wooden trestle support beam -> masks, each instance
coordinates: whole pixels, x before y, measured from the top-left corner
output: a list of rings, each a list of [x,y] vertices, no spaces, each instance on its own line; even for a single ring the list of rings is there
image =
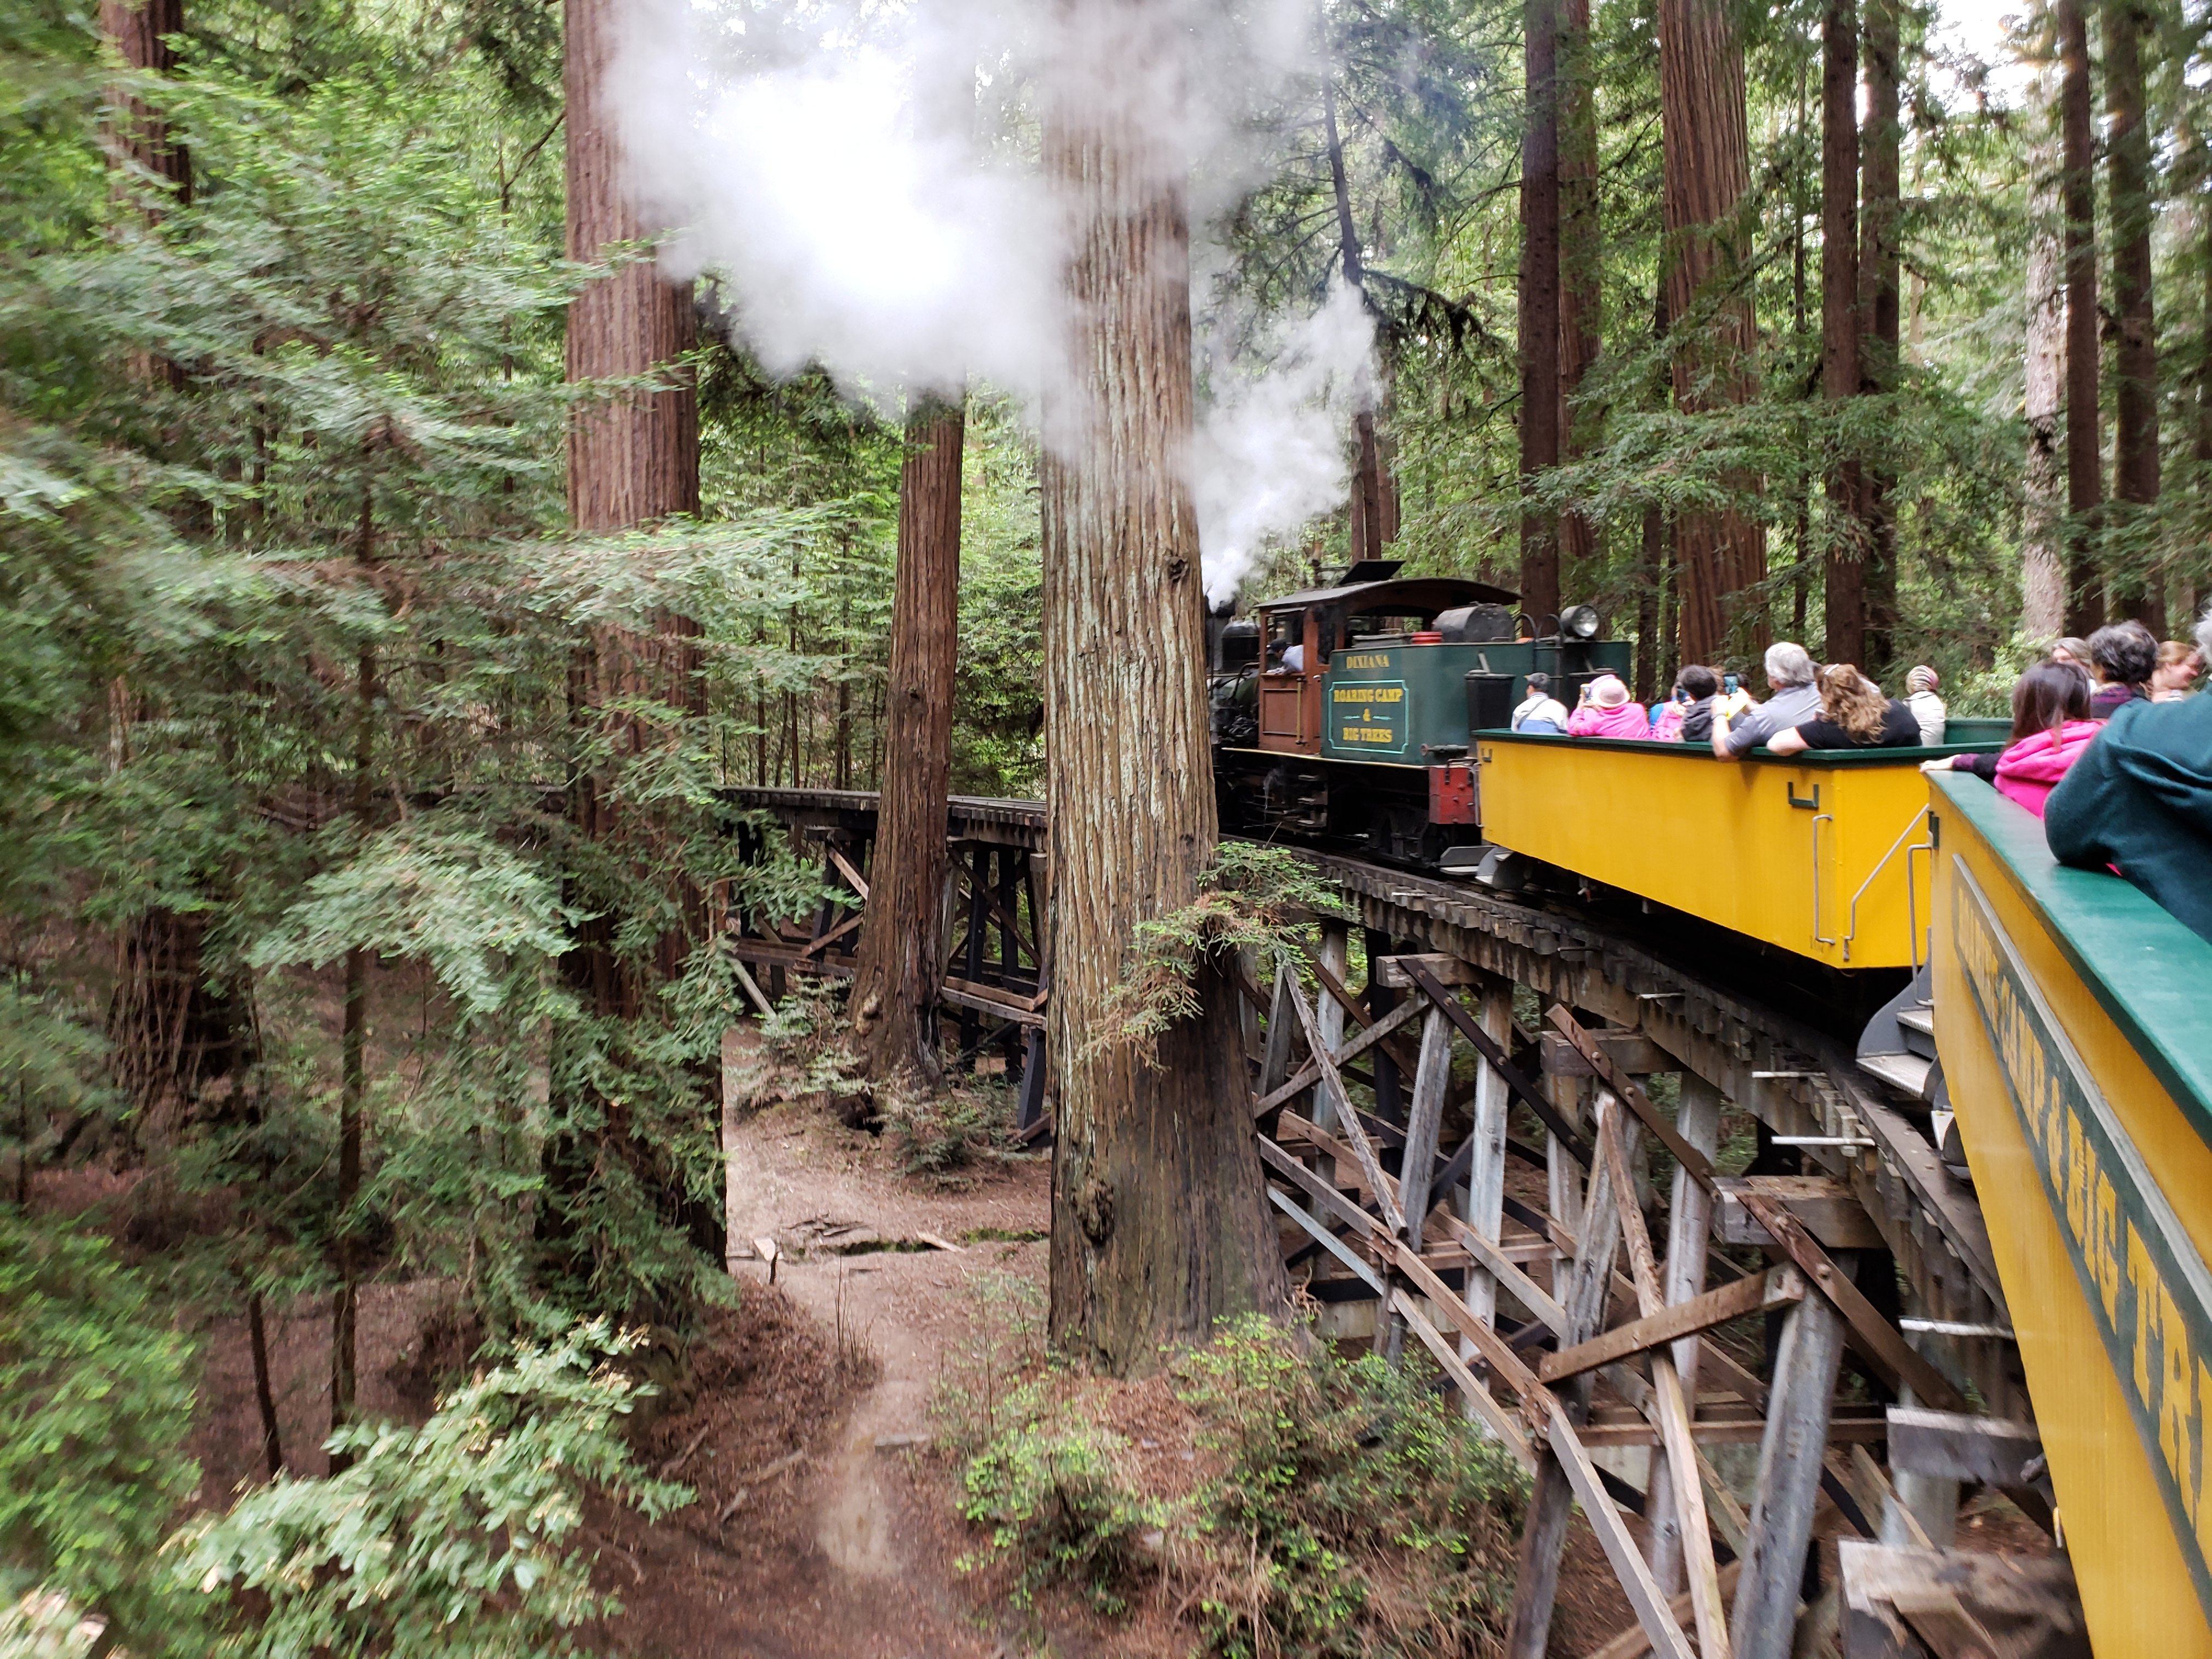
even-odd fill
[[[949,815],[950,864],[945,896],[947,951],[938,1000],[948,1025],[957,1029],[960,1065],[966,1069],[994,1048],[1022,1081],[1017,1127],[1029,1139],[1041,1139],[1048,1128],[1044,1114],[1044,1015],[1051,975],[1045,947],[1044,819],[1039,803],[957,798]],[[784,819],[801,852],[816,851],[825,897],[806,926],[732,909],[726,928],[732,956],[752,1000],[765,1013],[794,974],[848,978],[854,972],[875,834],[877,796],[854,791],[761,788],[732,791],[738,805],[768,808]]]
[[[1790,1652],[1817,1508],[1825,1494],[1848,1528],[1890,1545],[1929,1545],[1923,1523],[1867,1451],[1889,1432],[1882,1408],[1835,1404],[1846,1359],[1877,1390],[1939,1413],[1964,1411],[1969,1386],[1998,1419],[2032,1419],[1986,1234],[1971,1194],[1836,1042],[1696,978],[1595,925],[1376,866],[1315,854],[1349,908],[1298,963],[1248,964],[1243,983],[1255,1134],[1293,1275],[1340,1336],[1371,1309],[1374,1344],[1396,1358],[1410,1334],[1534,1481],[1507,1650],[1516,1659],[1545,1653],[1571,1502],[1581,1504],[1638,1620],[1589,1659],[1662,1656],[1776,1659]],[[1025,1033],[1024,1121],[1042,1129],[1042,1009],[1049,968],[1037,958],[1045,823],[1035,803],[955,800],[951,822],[958,909],[945,999],[969,1054]],[[864,892],[872,797],[780,789],[735,792],[823,842],[825,880],[855,901],[824,905],[810,933],[742,930],[738,957],[769,971],[836,972],[849,961]],[[1802,1174],[1726,1179],[1714,1168],[1724,1107],[1797,1146]],[[1754,1316],[1780,1328],[1759,1376],[1705,1334]],[[1711,1447],[1759,1444],[1748,1513],[1715,1468]],[[1893,1261],[1914,1341],[1861,1290],[1858,1252],[1873,1251],[1865,1283],[1883,1292]],[[1643,1492],[1600,1465],[1609,1448],[1647,1447],[1651,1474]],[[1762,1246],[1770,1265],[1747,1273],[1707,1248],[1711,1241]],[[1656,1108],[1642,1080],[1665,1073],[1679,1079],[1674,1114]],[[1646,1172],[1655,1145],[1674,1166],[1665,1203]],[[1365,932],[1368,983],[1353,991],[1352,927]],[[1545,1011],[1537,1030],[1516,1024],[1516,992]],[[2035,1491],[2007,1492],[2046,1527],[2050,1513]],[[1645,1215],[1664,1207],[1663,1257]]]

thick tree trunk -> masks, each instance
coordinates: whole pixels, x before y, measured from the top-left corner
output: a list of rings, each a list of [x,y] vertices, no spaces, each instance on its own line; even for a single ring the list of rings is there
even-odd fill
[[[1157,1365],[1163,1343],[1204,1340],[1219,1316],[1280,1304],[1280,1255],[1262,1196],[1235,995],[1226,975],[1211,965],[1200,975],[1201,1013],[1161,1035],[1152,1060],[1101,1025],[1140,923],[1190,902],[1217,835],[1204,679],[1201,578],[1186,461],[1193,418],[1188,238],[1182,156],[1164,152],[1157,119],[1066,94],[1047,103],[1045,169],[1073,210],[1069,363],[1081,406],[1051,412],[1042,479],[1047,734],[1052,861],[1050,1038],[1058,1087],[1051,1261],[1051,1334],[1061,1348],[1121,1374]],[[1084,7],[1135,78],[1169,74],[1180,46],[1171,9],[1159,0],[1088,0]]]
[[[1823,12],[1821,267],[1822,391],[1835,413],[1860,391],[1858,236],[1856,205],[1859,166],[1856,95],[1857,22],[1854,0],[1827,0]],[[1867,662],[1866,562],[1868,545],[1862,523],[1863,470],[1855,459],[1839,454],[1832,465],[1826,484],[1829,526],[1825,562],[1827,661]]]
[[[567,443],[570,520],[578,532],[599,534],[698,510],[699,447],[696,389],[682,358],[697,345],[696,312],[690,285],[668,283],[651,262],[634,262],[586,286],[570,304],[565,363],[570,381],[659,375],[666,388],[581,404],[571,420]],[[639,217],[625,185],[621,140],[606,82],[617,42],[622,0],[565,0],[566,252],[573,261],[597,262],[611,246],[647,240],[654,230]],[[671,615],[659,617],[651,635],[603,629],[572,675],[572,700],[587,720],[614,702],[641,696],[696,713],[704,708],[690,620]],[[634,1014],[641,1000],[610,950],[617,918],[585,924],[564,972],[602,1013]],[[595,840],[610,841],[619,833],[604,780],[586,775],[577,781],[572,810],[580,831]],[[662,740],[641,718],[626,717],[610,732],[617,755],[639,753]],[[665,978],[678,971],[688,940],[679,929],[661,940],[654,969]],[[683,907],[696,919],[699,896],[686,889]]]
[[[1696,325],[1703,337],[1674,359],[1676,407],[1686,413],[1747,401],[1756,395],[1755,331],[1740,211],[1750,181],[1742,44],[1722,0],[1660,0],[1662,121],[1664,153],[1663,228],[1670,246],[1680,251],[1668,272],[1671,313],[1678,326]],[[1745,657],[1766,637],[1759,602],[1736,597],[1764,580],[1765,549],[1762,526],[1742,514],[1686,514],[1674,525],[1683,661],[1717,662],[1729,654]],[[1695,310],[1701,301],[1711,309],[1709,319]]]
[[[1384,543],[1395,535],[1394,503],[1386,502],[1387,486],[1376,425],[1374,389],[1370,387],[1354,418],[1355,460],[1350,513],[1350,557],[1353,562],[1382,558]],[[1334,71],[1323,77],[1323,109],[1334,208],[1338,225],[1340,264],[1345,282],[1365,297],[1364,256],[1355,222],[1336,111]]]
[[[1520,480],[1524,496],[1544,471],[1557,465],[1560,456],[1560,192],[1558,93],[1559,0],[1523,0],[1525,100],[1520,195],[1522,241],[1519,275]],[[1524,501],[1520,529],[1520,590],[1522,608],[1540,633],[1555,627],[1560,604],[1559,514]]]
[[[2112,583],[2112,608],[2164,636],[2165,608],[2161,581],[2149,541],[2151,514],[2160,491],[2157,368],[2152,265],[2151,138],[2146,116],[2142,42],[2153,33],[2153,21],[2137,0],[2106,0],[2101,11],[2110,122],[2107,134],[2108,199],[2112,235],[2112,300],[2118,323],[2114,368],[2115,446],[2113,495],[2126,517],[2113,527],[2130,532]]]
[[[1899,384],[1899,320],[1900,106],[1899,0],[1866,0],[1863,20],[1867,114],[1861,138],[1862,239],[1858,264],[1860,389],[1875,396],[1894,392]],[[1878,458],[1862,472],[1866,637],[1863,654],[1846,659],[1878,675],[1887,670],[1897,615],[1895,512],[1891,501],[1893,471]]]
[[[670,382],[667,390],[630,395],[580,409],[568,436],[569,506],[574,526],[587,533],[621,529],[699,507],[696,393],[679,360],[697,345],[696,316],[690,284],[671,284],[651,262],[634,262],[582,289],[569,309],[566,368],[570,380],[661,375]],[[566,0],[566,252],[573,261],[596,262],[611,245],[649,240],[655,228],[641,222],[624,185],[621,143],[605,83],[615,49],[621,0]]]
[[[2061,636],[2066,621],[2065,501],[2060,428],[2065,335],[2063,239],[2052,78],[2047,71],[2039,77],[2029,115],[2035,136],[2030,160],[2030,240],[2027,257],[2025,414],[2028,438],[2024,480],[2022,630],[2030,641],[2046,643]]]
[[[1578,423],[1571,405],[1601,351],[1603,314],[1603,241],[1599,196],[1599,149],[1590,41],[1590,0],[1565,0],[1555,87],[1559,137],[1559,429],[1561,451],[1568,459],[1580,459],[1586,447],[1577,430],[1592,424],[1587,417]],[[1591,578],[1599,550],[1598,527],[1583,514],[1569,511],[1559,518],[1561,593],[1578,592]]]
[[[168,183],[179,206],[191,200],[192,172],[185,146],[171,141],[165,122],[139,100],[119,89],[113,95],[115,118],[107,137],[114,158]],[[115,43],[125,64],[135,70],[165,75],[174,72],[175,55],[168,40],[184,32],[184,0],[148,0],[135,8],[125,0],[103,0],[100,9],[101,28]]]
[[[856,1031],[870,1075],[880,1079],[909,1070],[932,1083],[938,1079],[935,1006],[942,970],[950,749],[957,653],[964,406],[920,398],[908,415],[902,477],[887,708],[888,745],[867,905],[852,1000]]]
[[[2066,290],[2066,441],[2069,516],[2066,632],[2084,636],[2105,621],[2096,545],[2102,496],[2099,356],[2100,349],[2094,181],[2093,90],[2083,0],[2057,0],[2056,11],[2062,72],[2060,113]]]

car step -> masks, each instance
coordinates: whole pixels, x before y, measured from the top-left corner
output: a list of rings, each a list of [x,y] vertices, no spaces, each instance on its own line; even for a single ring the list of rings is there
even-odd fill
[[[1861,1068],[1917,1101],[1929,1099],[1928,1086],[1935,1063],[1931,1059],[1913,1054],[1861,1054],[1856,1060]]]

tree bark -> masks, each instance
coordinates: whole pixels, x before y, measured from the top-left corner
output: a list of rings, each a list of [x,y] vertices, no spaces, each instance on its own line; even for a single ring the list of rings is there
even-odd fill
[[[1569,459],[1578,459],[1586,450],[1577,428],[1589,428],[1588,417],[1577,423],[1571,404],[1601,352],[1603,313],[1603,241],[1599,189],[1599,147],[1591,54],[1589,0],[1565,0],[1555,85],[1559,140],[1559,431],[1561,453]],[[1559,519],[1559,554],[1562,593],[1583,592],[1599,550],[1598,526],[1582,513],[1567,511]]]
[[[867,905],[852,1000],[860,1049],[870,1075],[880,1080],[908,1070],[933,1084],[939,1079],[935,1006],[944,962],[944,887],[948,870],[947,830],[951,734],[957,657],[964,406],[921,397],[909,411],[902,477],[887,708],[888,742]]]
[[[2110,574],[2112,609],[2164,636],[2166,619],[2162,587],[2152,544],[2153,513],[2160,492],[2157,363],[2152,264],[2151,139],[2146,115],[2142,47],[2154,24],[2138,0],[2104,0],[2102,22],[2110,125],[2106,135],[2108,198],[2112,240],[2112,300],[2118,323],[2113,380],[2115,414],[2114,495],[2125,516],[2112,528],[2130,532]]]
[[[1387,488],[1376,419],[1374,387],[1363,388],[1363,400],[1354,417],[1355,462],[1350,513],[1350,556],[1352,563],[1382,558],[1384,543],[1395,535],[1395,514],[1386,499]],[[1323,78],[1323,109],[1334,208],[1339,230],[1340,265],[1346,283],[1366,299],[1364,256],[1354,219],[1337,114],[1333,68]]]
[[[1669,250],[1670,311],[1677,327],[1697,326],[1702,337],[1678,352],[1673,363],[1676,407],[1685,414],[1742,403],[1756,397],[1755,331],[1740,211],[1750,182],[1742,44],[1723,0],[1660,0],[1662,124],[1664,154],[1663,227]],[[1759,525],[1741,513],[1682,514],[1674,523],[1683,661],[1718,663],[1728,654],[1747,655],[1766,637],[1762,609],[1756,600],[1737,598],[1765,579],[1765,536]],[[1709,319],[1694,309],[1701,301],[1711,310]]]
[[[581,404],[572,418],[567,440],[570,520],[579,532],[604,533],[698,510],[699,447],[696,386],[683,358],[698,343],[696,313],[690,286],[665,281],[653,263],[628,263],[580,290],[568,310],[565,367],[570,381],[659,376],[664,388]],[[606,82],[617,44],[622,0],[564,0],[566,125],[566,252],[571,260],[595,263],[611,246],[647,240],[655,231],[640,218],[624,179],[621,138]],[[703,711],[692,621],[665,613],[650,635],[601,629],[572,674],[572,701],[587,720],[615,702],[641,696],[694,713]],[[611,952],[616,918],[585,923],[564,972],[601,1013],[635,1014],[641,998]],[[612,841],[619,831],[603,779],[585,775],[576,784],[572,811],[580,830],[594,840]],[[662,739],[641,716],[617,719],[611,735],[617,755],[640,753]],[[655,969],[665,978],[679,970],[687,940],[680,929],[660,940]],[[699,896],[686,890],[682,905],[696,920]]]
[[[1042,478],[1053,981],[1049,1029],[1058,1091],[1051,1254],[1051,1335],[1061,1348],[1121,1375],[1156,1366],[1163,1344],[1205,1340],[1219,1316],[1279,1306],[1284,1292],[1279,1250],[1264,1205],[1234,993],[1218,963],[1201,965],[1201,1012],[1161,1034],[1153,1061],[1108,1029],[1109,998],[1130,955],[1136,925],[1188,905],[1215,848],[1217,822],[1210,759],[1199,545],[1186,465],[1193,419],[1188,228],[1182,156],[1164,152],[1159,120],[1065,88],[1050,89],[1044,126],[1045,170],[1071,208],[1075,239],[1068,270],[1070,378],[1084,405],[1050,410]],[[1115,34],[1116,55],[1133,76],[1170,74],[1181,42],[1165,0],[1082,0],[1085,21]]]
[[[1862,241],[1858,262],[1860,390],[1871,396],[1893,392],[1899,385],[1900,267],[1899,228],[1900,210],[1899,0],[1866,0],[1863,21],[1867,115],[1861,137]],[[1864,528],[1865,640],[1863,654],[1845,659],[1879,676],[1888,669],[1897,609],[1895,512],[1891,501],[1894,471],[1878,459],[1862,471],[1862,520]]]
[[[629,263],[578,293],[568,314],[566,359],[570,380],[662,375],[669,383],[661,392],[631,394],[580,409],[568,432],[569,515],[579,532],[599,532],[651,522],[672,514],[696,512],[699,502],[696,391],[680,360],[697,345],[697,319],[690,285],[670,283],[651,261]],[[641,222],[625,185],[621,140],[605,83],[615,52],[621,0],[566,0],[566,251],[569,259],[588,263],[603,258],[609,246],[648,240],[656,228]]]
[[[283,1473],[283,1462],[277,1409],[273,1392],[266,1335],[263,1298],[258,1292],[248,1292],[247,1305],[250,1349],[264,1461],[269,1478],[275,1480]]]
[[[1520,481],[1524,497],[1520,531],[1521,607],[1541,635],[1560,610],[1559,515],[1525,499],[1543,472],[1559,465],[1561,411],[1560,192],[1558,91],[1559,0],[1524,0],[1524,112],[1520,195],[1522,241],[1519,275]]]
[[[1854,0],[1826,0],[1823,13],[1821,264],[1822,390],[1833,414],[1860,391],[1858,234],[1856,206],[1859,167],[1856,96],[1857,21]],[[1866,590],[1868,543],[1863,525],[1863,471],[1855,458],[1839,452],[1833,459],[1826,484],[1829,526],[1825,560],[1826,659],[1858,664],[1867,662]]]
[[[366,1047],[369,1021],[368,973],[373,952],[356,945],[344,957],[334,1262],[338,1283],[333,1294],[330,1424],[333,1431],[351,1421],[357,1396],[357,1290],[362,1269],[358,1219],[352,1212],[359,1200],[363,1172],[363,1115],[367,1090]],[[376,708],[381,695],[378,653],[373,643],[364,642],[357,653],[350,807],[357,842],[365,842],[374,828],[374,769]],[[374,499],[365,485],[360,513],[356,556],[362,576],[374,583],[377,566]],[[332,1474],[350,1465],[350,1455],[332,1452],[328,1463]]]
[[[2100,349],[2094,187],[2093,91],[2083,0],[2057,0],[2056,11],[2062,69],[2060,112],[2066,289],[2066,442],[2068,489],[2068,596],[2065,624],[2067,633],[2085,636],[2105,621],[2096,547],[2102,497],[2099,355]]]
[[[112,94],[116,113],[107,134],[112,157],[168,184],[179,205],[188,204],[191,195],[191,169],[186,148],[171,140],[165,121],[125,90],[117,88]],[[184,0],[148,0],[135,8],[125,0],[103,0],[100,9],[101,27],[117,46],[125,64],[132,69],[165,76],[173,73],[176,58],[169,40],[185,31]]]
[[[2022,630],[2030,641],[2040,643],[2057,640],[2064,630],[2067,599],[2064,482],[2060,453],[2060,417],[2065,345],[2065,306],[2063,245],[2053,78],[2047,71],[2039,76],[2029,115],[2035,137],[2030,157],[2030,240],[2027,257],[2025,417],[2028,435],[2024,480]]]

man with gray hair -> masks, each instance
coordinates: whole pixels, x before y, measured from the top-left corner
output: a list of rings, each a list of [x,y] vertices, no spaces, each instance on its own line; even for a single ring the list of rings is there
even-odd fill
[[[2212,940],[2212,698],[2201,696],[2163,704],[2139,699],[2122,703],[2053,790],[2045,807],[2045,830],[2051,853],[2063,863],[2096,871],[2111,866],[2200,935]],[[2195,629],[2198,647],[2212,654],[2212,608]]]
[[[1820,717],[1821,700],[1815,683],[1816,667],[1804,647],[1793,642],[1776,642],[1765,652],[1765,674],[1774,694],[1768,702],[1753,708],[1732,722],[1717,714],[1714,723],[1713,751],[1722,758],[1740,758],[1780,732]]]

